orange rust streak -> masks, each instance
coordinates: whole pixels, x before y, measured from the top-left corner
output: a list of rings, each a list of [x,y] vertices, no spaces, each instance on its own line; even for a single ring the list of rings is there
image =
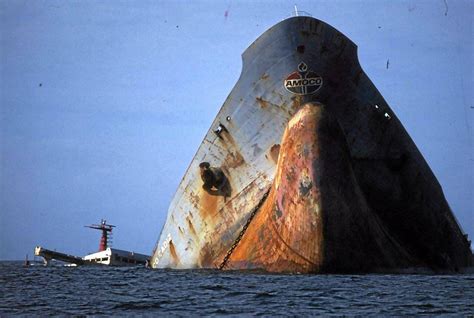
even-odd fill
[[[197,233],[194,227],[194,226],[189,218],[190,217],[187,217],[187,221],[188,225],[189,228],[191,233],[197,238],[198,238]]]
[[[236,168],[244,164],[245,164],[245,159],[239,151],[238,145],[236,143],[234,139],[226,127],[222,132],[220,136],[222,137],[220,145],[222,146],[223,151],[227,151],[226,159],[222,163],[228,168]]]
[[[245,161],[243,157],[238,151],[232,152],[229,151],[229,152],[224,161],[224,165],[225,164],[227,168],[235,168],[245,163]]]
[[[237,269],[252,268],[261,268],[269,271],[310,272],[319,270],[323,263],[323,235],[321,207],[319,188],[319,172],[313,169],[319,165],[319,143],[317,133],[318,125],[322,115],[321,107],[313,105],[304,105],[290,121],[283,137],[275,180],[269,195],[266,201],[250,225],[244,236],[230,258],[227,268]]]
[[[280,145],[278,144],[274,144],[270,149],[270,155],[271,159],[275,162],[275,165],[278,161],[278,160],[280,149]]]
[[[231,144],[231,146],[237,149],[235,141],[231,134],[229,133],[227,129],[226,129],[222,131],[221,135],[225,140],[227,142]],[[224,142],[224,146],[228,146],[225,144]]]
[[[172,259],[176,266],[177,265],[181,262],[180,261],[179,258],[177,254],[176,249],[172,241],[169,242],[169,246],[170,254]]]
[[[208,219],[204,219],[204,226],[202,222],[199,233],[203,244],[199,253],[199,266],[206,268],[217,268],[234,241],[230,239],[221,236],[231,229],[236,237],[241,230],[236,227],[230,227],[235,224],[235,220],[239,219],[240,215],[250,212],[253,207],[254,202],[258,201],[253,197],[261,197],[264,190],[260,190],[260,194],[252,194],[254,190],[259,188],[257,182],[261,177],[265,179],[265,175],[260,175],[232,198],[227,200],[223,209],[218,211],[212,212]],[[246,201],[233,208],[232,200],[239,200],[240,197],[246,197]],[[222,206],[223,198],[217,206],[216,209]],[[201,199],[201,203],[205,202]],[[200,209],[201,216],[203,214]]]
[[[201,215],[201,217],[205,220],[212,219],[213,216],[216,215],[217,211],[218,201],[222,199],[220,198],[222,197],[208,194],[205,190],[201,189],[200,192],[200,201],[199,211]]]

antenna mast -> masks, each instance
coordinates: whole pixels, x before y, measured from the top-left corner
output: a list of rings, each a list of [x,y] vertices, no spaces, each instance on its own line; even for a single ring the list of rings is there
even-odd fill
[[[101,219],[101,221],[100,225],[95,224],[87,226],[84,227],[100,230],[102,233],[101,239],[99,245],[99,252],[102,251],[106,250],[108,247],[109,239],[109,235],[113,234],[112,233],[112,229],[116,226],[114,225],[107,224],[105,219]]]

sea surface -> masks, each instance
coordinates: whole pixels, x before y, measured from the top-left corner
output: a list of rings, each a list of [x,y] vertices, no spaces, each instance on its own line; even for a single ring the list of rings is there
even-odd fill
[[[425,315],[432,316],[472,316],[474,312],[474,274],[454,275],[280,275],[259,273],[191,270],[152,270],[140,267],[135,268],[40,266],[23,267],[21,262],[0,262],[0,317],[18,314],[27,315],[86,315],[215,316],[308,316],[312,315],[385,316]]]

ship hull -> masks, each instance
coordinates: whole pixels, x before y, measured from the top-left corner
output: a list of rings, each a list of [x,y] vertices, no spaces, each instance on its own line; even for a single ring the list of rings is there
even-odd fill
[[[263,34],[244,52],[242,74],[211,126],[183,178],[168,210],[168,216],[152,256],[151,265],[156,268],[258,268],[279,272],[354,272],[413,267],[425,267],[454,271],[470,265],[472,256],[468,243],[446,201],[438,182],[413,142],[386,102],[359,65],[356,46],[342,34],[322,21],[307,17],[294,17],[281,22]],[[299,202],[301,183],[285,183],[282,177],[293,174],[306,177],[303,186],[310,183],[315,186],[307,190],[305,199]],[[295,157],[298,151],[287,145],[292,140],[305,140],[310,150],[307,158]],[[304,121],[313,130],[295,129],[291,122]],[[277,210],[281,217],[273,221]],[[332,127],[325,130],[317,127]]]

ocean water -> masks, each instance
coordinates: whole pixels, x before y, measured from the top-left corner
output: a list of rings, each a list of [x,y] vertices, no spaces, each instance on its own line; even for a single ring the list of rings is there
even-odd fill
[[[280,275],[259,273],[191,270],[151,270],[140,267],[136,268],[39,266],[23,267],[21,262],[0,262],[0,316],[15,314],[30,315],[98,315],[231,316],[299,316],[322,315],[376,316],[385,315],[473,316],[474,312],[474,274],[456,275]]]

